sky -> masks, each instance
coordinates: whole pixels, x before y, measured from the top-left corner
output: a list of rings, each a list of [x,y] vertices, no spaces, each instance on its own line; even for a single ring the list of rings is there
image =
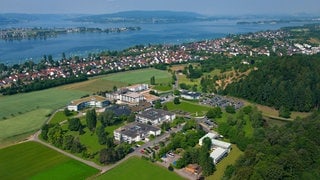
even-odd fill
[[[206,15],[236,15],[259,14],[298,14],[303,13],[320,15],[320,5],[319,0],[0,0],[0,13],[26,13],[49,14],[107,14],[121,11],[136,10],[161,10],[186,11],[195,12]]]

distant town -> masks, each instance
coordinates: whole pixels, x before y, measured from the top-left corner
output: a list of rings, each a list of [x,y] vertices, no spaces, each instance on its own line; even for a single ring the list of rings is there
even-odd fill
[[[109,28],[105,29],[97,28],[80,27],[64,28],[46,28],[37,27],[33,28],[18,28],[0,29],[0,39],[6,40],[9,41],[27,39],[43,39],[52,38],[62,34],[73,33],[90,33],[118,33],[128,31],[137,31],[141,29],[140,27],[131,27]]]
[[[178,45],[151,45],[147,46],[139,45],[120,52],[108,52],[97,54],[89,54],[88,57],[67,57],[62,52],[62,60],[54,61],[51,55],[46,56],[38,63],[28,61],[22,64],[17,64],[12,66],[0,65],[1,71],[0,78],[0,87],[5,88],[9,87],[18,82],[24,84],[28,84],[36,80],[52,80],[60,78],[66,78],[81,75],[92,76],[112,72],[148,67],[160,64],[168,64],[185,63],[195,61],[203,61],[209,59],[210,55],[220,54],[228,57],[232,57],[244,55],[251,58],[246,59],[253,59],[258,56],[270,56],[275,55],[279,56],[299,54],[303,54],[310,55],[320,53],[320,46],[306,41],[295,40],[290,29],[280,29],[282,30],[268,31],[237,35],[231,35],[225,38],[209,40]],[[81,29],[76,28],[62,31],[80,32]],[[127,30],[131,28],[120,28],[113,31]],[[98,29],[84,29],[84,31],[94,31]],[[249,64],[249,61],[243,61],[243,64]],[[320,28],[315,25],[310,28]]]

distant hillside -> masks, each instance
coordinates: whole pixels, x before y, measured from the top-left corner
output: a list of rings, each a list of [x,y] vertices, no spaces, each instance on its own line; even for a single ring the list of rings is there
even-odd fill
[[[252,72],[246,77],[237,82],[228,85],[225,91],[227,94],[251,100],[257,103],[274,107],[278,109],[282,107],[290,110],[299,111],[308,111],[320,106],[320,62],[319,64],[320,54],[317,55],[309,56],[298,55],[286,57],[281,57],[278,59],[273,59],[271,58],[262,65],[258,66],[258,70]]]
[[[167,23],[186,22],[202,20],[207,18],[208,17],[195,13],[189,12],[185,12],[163,11],[124,11],[126,12],[121,12],[110,14],[106,14],[89,16],[85,16],[77,18],[72,19],[73,21],[88,22],[96,22],[100,23],[113,22],[113,23],[120,22],[144,23]]]

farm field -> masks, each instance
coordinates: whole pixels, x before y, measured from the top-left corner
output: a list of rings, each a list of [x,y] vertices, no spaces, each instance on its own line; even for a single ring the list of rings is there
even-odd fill
[[[171,74],[166,71],[159,70],[150,68],[148,69],[143,69],[139,70],[122,72],[109,75],[105,76],[102,80],[115,81],[129,84],[144,83],[150,83],[150,79],[152,76],[156,76],[155,77],[156,84],[161,83],[166,83],[171,82]]]
[[[72,100],[79,98],[85,94],[85,92],[73,90],[72,91],[62,90],[58,88],[53,88],[45,90],[32,92],[30,93],[19,94],[10,96],[4,96],[0,97],[0,110],[1,108],[0,117],[0,121],[6,118],[9,119],[14,115],[14,116],[22,114],[39,109],[47,109],[54,110],[62,107],[66,105]]]
[[[5,148],[0,150],[0,177],[3,179],[85,179],[99,172],[98,170],[88,166],[61,154],[42,145],[35,142],[27,142]]]
[[[121,164],[110,171],[98,177],[97,179],[105,180],[114,179],[131,179],[148,180],[152,179],[153,180],[160,180],[167,179],[174,180],[183,179],[183,178],[173,172],[170,171],[163,167],[159,166],[156,165],[148,161],[141,159],[137,157],[131,157],[131,158],[127,160]]]
[[[31,132],[40,128],[44,124],[47,119],[47,115],[51,113],[55,110],[64,106],[73,99],[79,98],[85,94],[84,92],[80,91],[71,91],[61,90],[57,88],[52,88],[50,89],[23,94],[19,94],[10,96],[4,96],[0,97],[0,144],[2,145],[7,144],[6,139],[10,138],[10,143],[15,141],[24,139],[28,135],[27,133]],[[15,137],[20,136],[19,139]],[[25,134],[25,136],[21,135]]]
[[[229,153],[227,157],[225,157],[222,161],[217,164],[216,169],[218,169],[214,172],[215,173],[207,178],[209,180],[219,180],[223,178],[224,172],[228,165],[234,165],[236,161],[243,153],[243,152],[239,150],[237,146],[233,144],[231,152]]]
[[[191,115],[195,116],[197,114],[198,116],[202,116],[206,114],[206,113],[210,108],[210,107],[199,105],[186,101],[179,101],[182,103],[178,104],[173,104],[175,103],[171,102],[166,103],[168,110],[172,111],[179,110],[191,113]]]
[[[36,109],[38,110],[31,111],[22,115],[16,116],[9,119],[0,121],[0,144],[7,138],[23,134],[34,131],[40,128],[47,118],[44,116],[52,111],[48,109]]]
[[[83,91],[89,94],[95,93],[99,91],[104,91],[108,90],[108,91],[112,90],[114,86],[119,87],[127,86],[128,84],[123,82],[113,81],[107,80],[103,78],[107,76],[112,76],[115,74],[111,74],[109,75],[101,76],[92,78],[86,81],[72,84],[66,85],[59,87],[59,89],[66,90],[76,90]]]

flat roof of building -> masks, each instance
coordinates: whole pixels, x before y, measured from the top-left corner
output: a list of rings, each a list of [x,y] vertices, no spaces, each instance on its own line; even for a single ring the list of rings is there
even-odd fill
[[[138,98],[142,96],[141,94],[133,92],[126,92],[128,93],[121,95],[124,96],[125,96],[133,98]]]
[[[145,111],[143,111],[140,113],[136,115],[142,117],[152,120],[154,120],[164,117],[162,116],[170,115],[174,115],[174,114],[168,111],[167,111],[160,109],[149,109]]]
[[[146,101],[151,102],[161,99],[157,96],[153,95],[148,92],[150,91],[147,91],[142,94],[146,100]]]
[[[228,150],[220,147],[218,147],[210,153],[210,157],[211,157],[215,160],[221,158],[221,156],[223,156],[226,152],[227,154]]]
[[[216,139],[212,139],[212,145],[215,146],[221,147],[225,149],[229,149],[231,146],[231,144],[227,142],[221,141]]]
[[[146,133],[150,131],[158,131],[161,129],[150,125],[137,122],[134,122],[127,125],[121,127],[116,130],[116,131],[120,133],[128,136],[133,138],[137,136],[140,133]]]
[[[91,96],[75,100],[71,101],[70,105],[78,105],[82,103],[87,102],[94,100],[100,102],[102,102],[107,100],[106,98],[101,96],[100,96],[95,95]]]

